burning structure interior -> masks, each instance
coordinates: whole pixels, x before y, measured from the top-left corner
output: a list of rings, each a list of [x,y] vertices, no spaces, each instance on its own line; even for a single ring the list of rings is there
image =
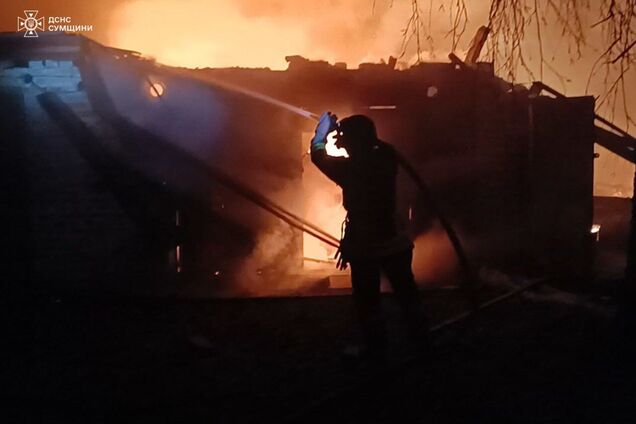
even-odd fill
[[[189,69],[164,67],[133,52],[109,48],[77,35],[44,34],[37,40],[25,40],[12,33],[0,37],[0,131],[3,141],[2,181],[9,196],[7,272],[31,282],[36,289],[95,290],[136,293],[214,295],[256,295],[329,289],[322,278],[336,272],[307,269],[321,265],[332,270],[333,248],[308,238],[250,200],[261,195],[339,237],[342,212],[337,187],[313,170],[306,152],[315,124],[275,103],[284,102],[317,113],[328,110],[342,116],[361,112],[375,120],[381,138],[395,145],[421,174],[442,209],[456,229],[472,262],[527,273],[589,272],[593,247],[593,144],[598,141],[593,97],[563,97],[536,84],[530,89],[495,78],[491,63],[424,63],[399,71],[390,64],[362,64],[356,69],[289,56],[287,70],[229,68],[219,69]],[[427,203],[406,179],[400,186],[400,210],[416,245],[414,266],[420,283],[445,284],[456,279],[454,254]],[[614,151],[624,149],[617,134],[609,136]],[[245,91],[276,100],[263,101]]]

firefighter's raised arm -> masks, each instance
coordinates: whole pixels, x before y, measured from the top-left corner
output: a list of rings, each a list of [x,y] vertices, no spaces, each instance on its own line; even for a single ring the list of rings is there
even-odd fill
[[[327,138],[328,134],[337,129],[338,126],[337,121],[337,116],[329,112],[324,112],[321,116],[315,130],[315,134],[311,142],[311,149],[312,153],[316,150],[325,150],[326,148]]]
[[[325,111],[321,116],[316,128],[314,137],[312,139],[310,148],[312,161],[325,175],[338,184],[341,184],[346,171],[343,159],[334,157],[328,155],[326,150],[327,138],[328,134],[338,129],[337,115]]]

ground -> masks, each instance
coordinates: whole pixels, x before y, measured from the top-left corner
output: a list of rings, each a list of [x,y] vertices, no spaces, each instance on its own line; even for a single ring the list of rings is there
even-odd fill
[[[556,301],[517,297],[499,304],[473,318],[434,334],[435,349],[431,357],[403,362],[412,354],[400,330],[397,310],[389,297],[384,298],[391,332],[391,372],[376,375],[343,362],[338,350],[350,339],[352,324],[348,296],[196,301],[169,299],[133,299],[45,296],[23,308],[34,317],[29,328],[34,328],[29,350],[10,358],[3,386],[7,423],[38,422],[226,423],[259,422],[498,422],[633,422],[636,409],[636,393],[627,358],[620,356],[611,304],[598,309]],[[468,307],[460,291],[425,292],[425,304],[433,323],[449,318]],[[197,347],[191,340],[203,340],[210,343],[208,350]],[[484,297],[498,294],[490,290]]]

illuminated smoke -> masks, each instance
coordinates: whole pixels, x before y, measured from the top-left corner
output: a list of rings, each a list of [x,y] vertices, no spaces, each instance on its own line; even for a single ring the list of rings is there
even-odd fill
[[[418,236],[414,242],[415,246],[413,254],[413,271],[417,282],[424,285],[442,285],[447,284],[453,281],[457,275],[458,267],[457,257],[449,240],[443,229],[438,226],[434,226],[433,228],[425,233]]]
[[[342,196],[340,188],[323,176],[315,169],[306,169],[303,181],[303,187],[305,192],[306,210],[306,219],[322,228],[339,239],[341,231],[341,226],[346,214],[345,210],[342,206]],[[305,234],[303,240],[304,257],[320,260],[327,260],[334,257],[336,249],[315,238]]]
[[[332,260],[335,254],[335,248],[305,233],[301,234],[280,220],[278,223],[263,230],[258,234],[255,245],[249,256],[242,260],[232,279],[234,283],[231,290],[234,294],[267,295],[287,293],[301,288],[311,282],[311,274],[302,275],[305,270],[320,271],[326,273],[336,273],[335,262]],[[302,185],[292,183],[281,186],[266,183],[262,176],[251,179],[252,183],[259,180],[258,191],[339,239],[341,225],[346,213],[342,205],[341,189],[321,173],[313,164],[308,154],[303,157]],[[313,132],[302,133],[302,142],[305,149],[309,146]],[[303,257],[325,262],[302,261]]]
[[[253,296],[270,295],[279,290],[294,290],[303,282],[297,277],[300,269],[300,263],[294,263],[297,246],[293,239],[298,236],[288,225],[281,222],[260,233],[252,252],[246,259],[242,261],[240,267],[233,277],[235,294],[247,294]]]

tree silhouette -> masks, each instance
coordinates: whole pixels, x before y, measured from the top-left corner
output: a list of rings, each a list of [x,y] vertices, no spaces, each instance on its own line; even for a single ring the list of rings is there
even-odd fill
[[[587,47],[594,51],[595,47],[589,44],[590,31],[600,30],[602,40],[600,50],[596,50],[597,58],[589,71],[586,92],[592,79],[599,76],[602,80],[604,89],[597,98],[597,109],[606,108],[612,120],[617,107],[623,111],[627,126],[636,123],[630,114],[627,102],[626,75],[634,71],[636,36],[636,0],[601,0],[592,2],[588,0],[490,0],[487,26],[490,30],[484,59],[495,63],[497,73],[514,82],[522,69],[533,79],[543,80],[546,69],[564,82],[566,77],[553,65],[554,58],[545,58],[545,34],[548,29],[554,32],[555,26],[560,32],[561,41],[565,41],[571,61],[580,59],[583,49]],[[471,16],[465,0],[410,0],[411,12],[403,32],[401,56],[405,55],[407,48],[415,46],[417,62],[421,61],[422,53],[426,48],[432,50],[433,42],[431,16],[436,9],[445,12],[449,18],[446,31],[451,40],[452,50],[456,50],[465,32]],[[538,45],[539,64],[537,69],[532,69],[528,62],[528,41]],[[594,18],[591,25],[585,25],[584,16]]]

